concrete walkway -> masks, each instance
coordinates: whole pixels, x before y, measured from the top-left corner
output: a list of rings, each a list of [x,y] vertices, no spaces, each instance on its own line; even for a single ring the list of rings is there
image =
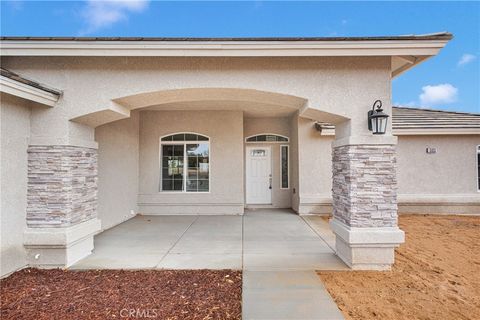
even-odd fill
[[[316,275],[314,270],[344,270],[348,269],[332,250],[327,222],[319,217],[311,217],[304,219],[288,210],[248,210],[243,216],[138,216],[100,234],[95,237],[95,249],[93,254],[74,265],[72,269],[243,269],[243,319],[343,319],[342,315]]]

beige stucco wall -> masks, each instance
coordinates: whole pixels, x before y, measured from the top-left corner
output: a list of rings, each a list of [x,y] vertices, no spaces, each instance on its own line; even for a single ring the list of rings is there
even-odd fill
[[[107,229],[132,217],[131,210],[137,213],[137,206],[139,170],[139,121],[140,117],[138,112],[134,112],[129,119],[121,120],[97,127],[95,131],[95,139],[98,143],[98,216],[102,224],[102,229]]]
[[[251,146],[270,146],[272,153],[272,206],[278,208],[292,208],[291,198],[292,196],[291,188],[285,189],[280,189],[280,145],[289,145],[289,143],[285,143],[246,143],[244,147]],[[244,118],[244,138],[254,135],[265,133],[271,133],[285,136],[290,138],[290,128],[291,122],[290,118]],[[292,165],[290,162],[290,180],[291,178]],[[289,147],[289,151],[291,154],[290,145]],[[290,153],[290,159],[292,157]]]
[[[140,213],[150,214],[242,214],[244,206],[243,179],[243,113],[238,111],[206,111],[202,112],[180,111],[145,111],[140,113],[140,140],[139,191],[138,204]],[[194,132],[210,137],[210,193],[202,193],[159,192],[160,171],[159,166],[159,147],[160,137],[177,132]]]
[[[0,277],[8,274],[26,265],[26,252],[23,246],[23,233],[26,226],[27,161],[27,150],[30,131],[30,114],[31,112],[30,103],[25,100],[2,93],[0,98],[1,102],[1,109],[0,113],[1,125],[1,166],[0,175],[1,187],[0,191],[1,195],[1,213],[0,224],[1,236],[0,253],[1,258]]]
[[[3,57],[1,66],[61,90],[65,93],[55,108],[48,110],[35,110],[32,114],[32,137],[45,143],[64,140],[70,143],[93,140],[93,128],[66,120],[111,107],[113,99],[141,93],[184,88],[231,88],[250,89],[285,94],[305,98],[308,106],[317,109],[351,119],[347,126],[339,123],[337,137],[353,135],[369,135],[365,122],[365,114],[375,99],[383,99],[385,112],[390,113],[390,74],[391,62],[389,57],[319,57],[297,58],[215,58],[94,57]]]
[[[397,148],[399,208],[399,212],[452,213],[472,213],[480,214],[480,194],[477,190],[477,170],[476,149],[480,142],[480,136],[400,136]],[[437,148],[437,154],[426,154],[426,147]]]
[[[298,211],[300,214],[323,213],[327,213],[331,212],[331,194],[332,176],[331,155],[332,151],[331,144],[333,140],[333,136],[323,136],[315,129],[313,121],[307,119],[299,118],[298,120],[299,172],[299,206]]]
[[[480,137],[475,135],[425,136],[410,136],[398,135],[397,156],[398,204],[400,213],[442,213],[480,214],[480,194],[477,190],[477,177],[476,148],[480,143]],[[299,206],[296,210],[302,214],[331,212],[331,144],[334,140],[334,136],[319,136],[312,128],[312,124],[307,120],[299,118],[299,169],[300,173]],[[437,154],[426,154],[426,147],[437,148]]]
[[[299,119],[298,116],[298,112],[291,117],[290,122],[291,126],[290,149],[291,169],[291,173],[290,186],[292,193],[292,209],[297,212],[299,211],[299,157],[298,146],[299,148],[298,139],[299,141],[298,132],[298,123]]]

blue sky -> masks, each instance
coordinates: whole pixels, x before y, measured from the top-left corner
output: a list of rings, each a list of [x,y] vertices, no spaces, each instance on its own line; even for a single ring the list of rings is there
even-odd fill
[[[1,0],[1,35],[46,36],[138,36],[193,37],[225,37],[360,36],[418,34],[445,31],[453,33],[455,37],[440,54],[393,80],[393,104],[480,113],[480,2],[279,2],[268,1],[236,2],[168,2],[137,0],[131,1],[5,1]]]

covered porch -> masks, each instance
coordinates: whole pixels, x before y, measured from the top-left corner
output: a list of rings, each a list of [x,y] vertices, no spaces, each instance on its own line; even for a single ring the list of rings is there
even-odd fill
[[[335,255],[334,248],[335,244],[334,235],[329,229],[327,221],[321,217],[302,217],[287,209],[249,209],[243,216],[221,215],[164,215],[160,216],[140,215],[95,236],[95,249],[91,255],[73,265],[71,269],[238,269],[248,271],[261,271],[268,270],[287,271],[310,270],[343,270],[349,268]]]

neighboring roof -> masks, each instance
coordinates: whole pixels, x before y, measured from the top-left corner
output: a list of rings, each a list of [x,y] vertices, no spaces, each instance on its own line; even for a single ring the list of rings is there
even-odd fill
[[[464,132],[472,130],[480,134],[480,114],[448,111],[436,110],[419,108],[401,107],[393,107],[392,125],[394,130],[401,130],[405,132],[411,131],[413,133],[419,130],[440,131],[447,132],[462,131]]]
[[[22,40],[41,41],[85,41],[89,42],[100,41],[154,41],[177,42],[182,41],[193,42],[212,41],[210,42],[225,41],[231,42],[242,41],[299,41],[303,42],[314,41],[374,41],[397,40],[450,40],[454,37],[451,33],[445,32],[438,32],[440,33],[435,33],[420,35],[379,36],[353,37],[236,37],[222,37],[218,38],[206,37],[195,38],[189,37],[60,37],[56,36],[50,37],[9,36],[4,36],[0,37],[0,40],[7,40],[18,41]]]
[[[437,110],[417,108],[392,106],[392,127],[394,135],[429,135],[472,134],[480,135],[480,114]],[[321,123],[322,131],[326,135],[334,135],[335,126],[327,123]]]
[[[59,90],[51,88],[41,84],[41,83],[23,77],[15,73],[3,68],[0,68],[0,75],[2,76],[10,79],[27,85],[58,96],[61,96],[62,92]]]

